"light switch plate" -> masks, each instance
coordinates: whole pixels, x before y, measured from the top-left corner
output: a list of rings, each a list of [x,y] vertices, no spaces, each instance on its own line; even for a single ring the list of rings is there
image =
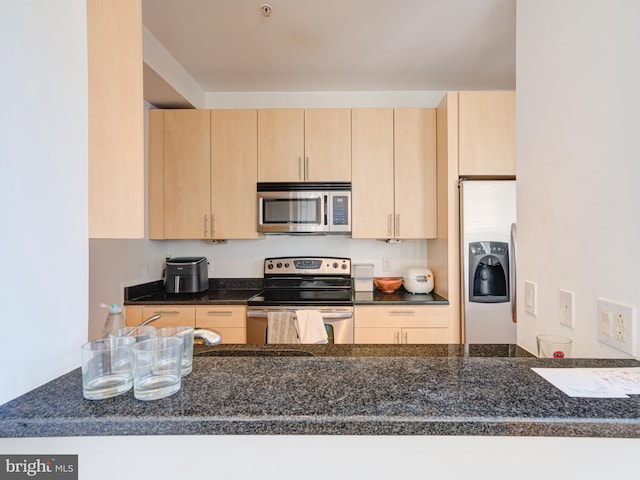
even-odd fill
[[[574,292],[566,290],[560,289],[560,294],[559,315],[560,323],[568,326],[574,328],[575,324],[575,305]]]
[[[529,313],[535,316],[537,315],[537,283],[529,281],[524,281],[524,308],[525,312]]]

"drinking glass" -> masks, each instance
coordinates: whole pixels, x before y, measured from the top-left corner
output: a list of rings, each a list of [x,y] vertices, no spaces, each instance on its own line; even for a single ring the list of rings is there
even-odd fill
[[[189,326],[177,326],[173,327],[158,328],[156,332],[158,337],[163,337],[174,336],[183,339],[182,365],[182,375],[183,377],[187,375],[192,371],[193,355],[194,333],[194,328]]]
[[[122,394],[131,389],[133,374],[132,349],[135,339],[131,337],[110,337],[89,342],[81,346],[81,362],[83,393],[84,398],[91,400],[105,399]]]
[[[154,400],[170,396],[181,389],[181,379],[183,344],[182,339],[177,337],[155,337],[150,339],[136,343],[132,346],[133,356],[133,385],[135,398],[141,400]]]

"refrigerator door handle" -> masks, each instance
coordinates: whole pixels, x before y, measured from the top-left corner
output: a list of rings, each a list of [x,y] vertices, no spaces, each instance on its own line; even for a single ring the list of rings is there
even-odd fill
[[[517,240],[517,227],[515,223],[511,223],[510,242],[510,246],[511,254],[509,258],[509,267],[510,277],[509,281],[510,285],[510,297],[512,320],[513,323],[517,323],[517,312],[516,293],[517,287],[516,278]]]

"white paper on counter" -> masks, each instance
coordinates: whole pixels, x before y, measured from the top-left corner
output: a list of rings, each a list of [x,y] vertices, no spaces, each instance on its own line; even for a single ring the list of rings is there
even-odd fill
[[[626,367],[622,368],[532,368],[532,370],[566,394],[572,397],[599,398],[627,398],[631,394],[640,394],[640,367]]]

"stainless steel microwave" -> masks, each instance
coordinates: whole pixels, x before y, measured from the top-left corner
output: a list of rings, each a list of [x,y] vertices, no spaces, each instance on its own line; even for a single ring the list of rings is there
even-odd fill
[[[347,182],[317,183],[308,182],[302,183],[285,183],[278,182],[274,183],[257,183],[258,215],[257,228],[260,233],[316,234],[349,234],[351,230],[351,184]]]

